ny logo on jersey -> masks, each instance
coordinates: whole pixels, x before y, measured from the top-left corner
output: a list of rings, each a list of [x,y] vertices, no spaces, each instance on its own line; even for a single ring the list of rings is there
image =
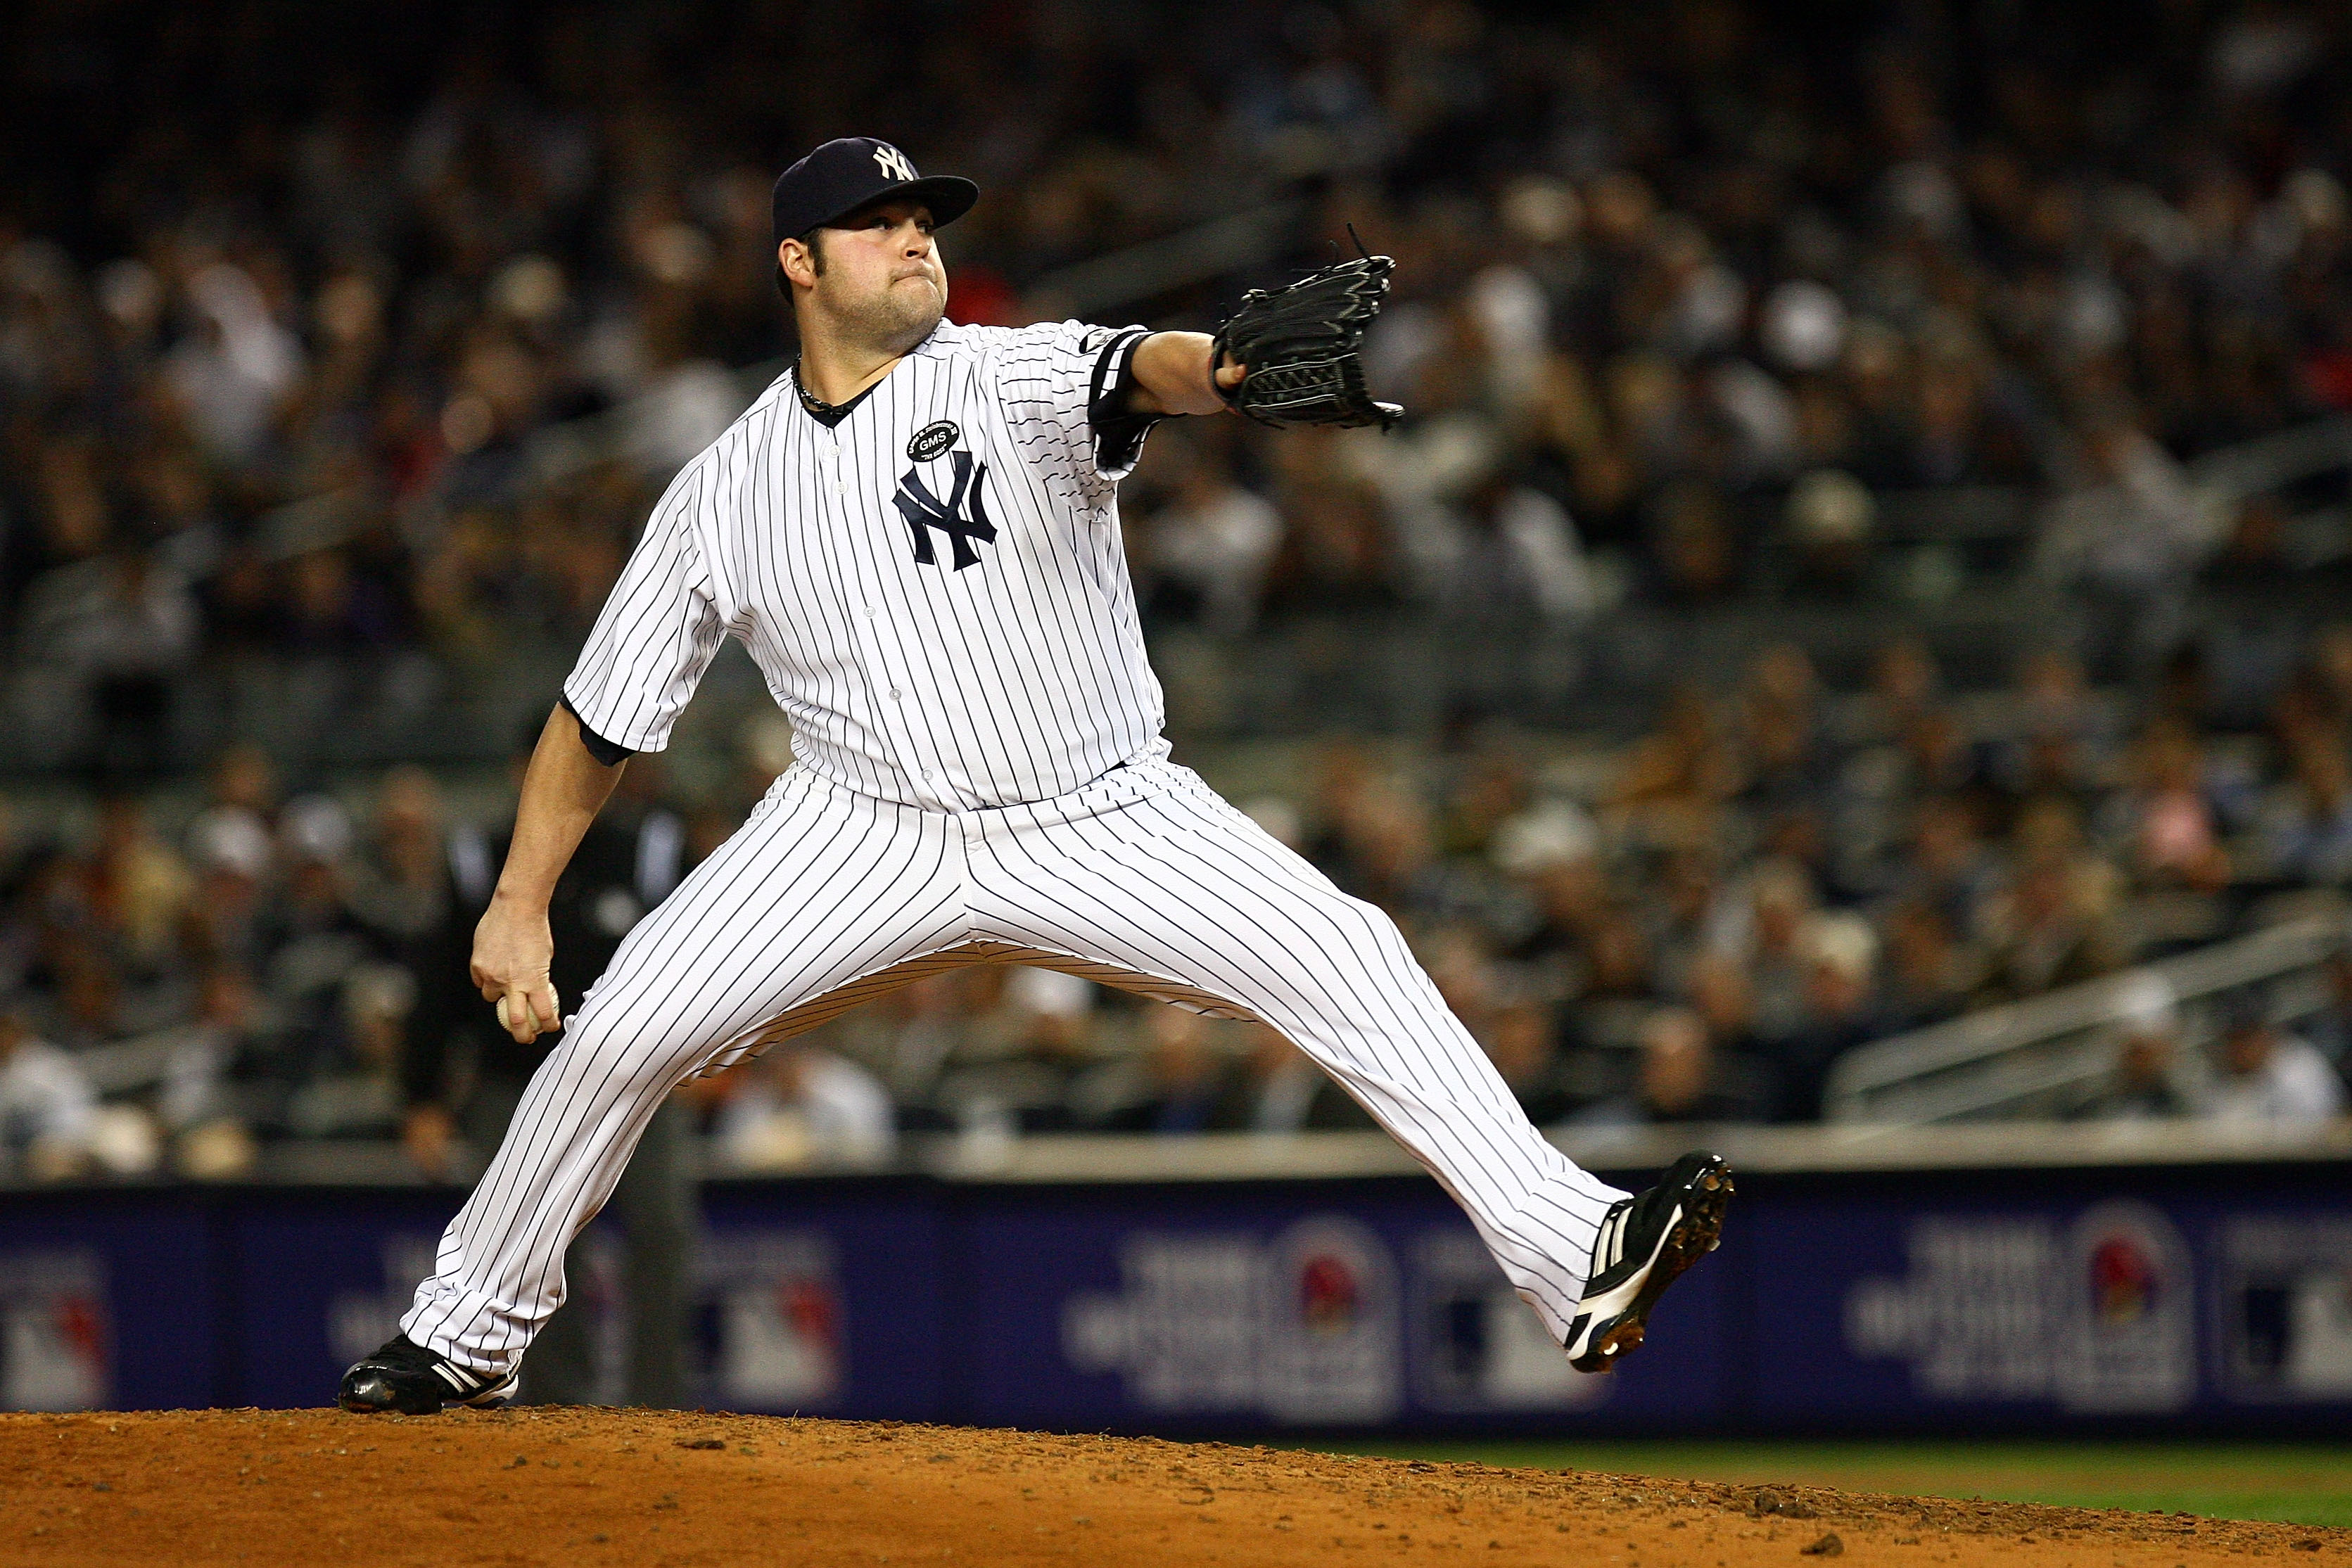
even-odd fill
[[[953,484],[949,500],[943,505],[926,486],[918,471],[909,469],[893,499],[914,535],[914,560],[919,564],[938,564],[929,531],[935,528],[950,538],[952,570],[960,571],[980,560],[970,541],[994,542],[998,531],[985,516],[980,487],[985,474],[985,464],[976,465],[971,453],[960,449],[952,454]]]
[[[886,175],[897,182],[911,182],[918,178],[915,169],[900,151],[884,142],[878,145],[872,155]]]

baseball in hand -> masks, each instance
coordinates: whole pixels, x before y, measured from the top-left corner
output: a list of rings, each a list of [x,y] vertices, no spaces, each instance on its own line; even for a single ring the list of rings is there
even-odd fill
[[[497,1004],[497,1014],[500,1026],[511,1033],[519,1027],[518,1019],[528,1019],[530,1030],[535,1034],[546,1027],[540,1022],[535,1010],[527,998],[514,993],[500,995]]]

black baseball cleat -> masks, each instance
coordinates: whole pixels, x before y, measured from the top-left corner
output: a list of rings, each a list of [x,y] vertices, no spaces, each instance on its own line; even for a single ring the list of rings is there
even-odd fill
[[[338,1402],[344,1410],[363,1414],[389,1410],[410,1415],[437,1415],[447,1402],[483,1409],[504,1405],[513,1392],[517,1375],[511,1372],[491,1379],[469,1371],[400,1334],[350,1368],[341,1381]]]
[[[1647,1315],[1673,1281],[1718,1244],[1727,1202],[1734,1188],[1728,1166],[1719,1155],[1696,1151],[1678,1159],[1654,1187],[1613,1204],[1602,1219],[1594,1245],[1591,1270],[1565,1347],[1572,1366],[1584,1373],[1604,1372],[1643,1341]]]

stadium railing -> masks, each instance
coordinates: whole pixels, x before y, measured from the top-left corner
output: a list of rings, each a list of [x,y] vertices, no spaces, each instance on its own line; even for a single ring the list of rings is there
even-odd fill
[[[1898,635],[1927,643],[1957,690],[1998,685],[2022,647],[2068,642],[2079,608],[2030,569],[2033,496],[2021,489],[1967,486],[1882,495],[1878,536],[1890,591],[1846,602],[1769,599],[1692,612],[1628,601],[1580,622],[1465,624],[1417,610],[1307,613],[1229,639],[1175,625],[1155,629],[1155,651],[1170,676],[1171,730],[1188,742],[1249,741],[1338,730],[1428,736],[1465,711],[1510,715],[1523,726],[1630,735],[1643,727],[1662,693],[1696,670],[1732,667],[1767,641],[1798,640],[1839,680],[1858,674],[1874,648]],[[494,763],[528,714],[541,710],[576,648],[562,637],[515,631],[478,669],[418,647],[349,655],[255,651],[205,663],[180,677],[165,752],[192,768],[232,738],[257,740],[289,763],[351,767],[413,759],[442,764]],[[2288,536],[2297,562],[2314,565],[2352,550],[2352,512],[2314,482],[2352,468],[2352,418],[2333,416],[2210,453],[2188,465],[2202,509],[2218,518],[2248,497],[2279,493],[2291,501]],[[522,468],[535,486],[610,460],[649,464],[641,432],[660,423],[650,406],[627,405],[540,429],[525,441]],[[383,517],[382,498],[341,489],[288,504],[259,520],[259,553],[281,560],[342,542]],[[770,711],[757,674],[730,653],[715,668],[688,733],[731,734],[746,718]],[[694,396],[706,417],[740,409],[782,370],[775,361],[736,371],[704,366]],[[77,765],[72,737],[29,725],[0,773],[33,779]],[[428,490],[405,503],[403,534],[429,539],[446,500]],[[2341,609],[2319,602],[2265,606],[2269,616],[2327,617]],[[1938,552],[1962,563],[1946,574],[1912,569]],[[1905,596],[1931,579],[1944,586],[1927,597]]]
[[[2314,1128],[2291,1130],[2184,1119],[2122,1122],[1988,1122],[1938,1125],[1862,1123],[1804,1126],[1676,1124],[1605,1129],[1556,1128],[1545,1134],[1553,1145],[1589,1170],[1637,1171],[1661,1168],[1692,1147],[1714,1147],[1742,1171],[1787,1174],[1959,1169],[2273,1164],[2352,1158],[2352,1117]],[[1056,1133],[973,1142],[949,1134],[910,1137],[889,1165],[808,1163],[774,1170],[732,1167],[704,1150],[700,1175],[715,1181],[804,1177],[919,1176],[955,1184],[1200,1184],[1363,1179],[1417,1176],[1421,1167],[1384,1133],[1368,1130],[1150,1136]],[[394,1140],[317,1138],[264,1144],[251,1168],[236,1177],[184,1182],[166,1175],[34,1183],[0,1171],[0,1192],[107,1192],[173,1186],[418,1188],[463,1186],[478,1175],[479,1155],[441,1183],[422,1174]]]
[[[1551,1131],[1549,1140],[1585,1168],[1631,1172],[1663,1167],[1691,1147],[1706,1146],[1724,1154],[1738,1170],[1790,1174],[2013,1166],[2290,1162],[2352,1155],[2352,1120],[2299,1132],[2187,1121],[2102,1124],[2000,1123],[1922,1128],[1876,1124],[1828,1126],[1675,1125]],[[1384,1132],[1366,1131],[1273,1134],[1237,1133],[1164,1138],[1067,1134],[1027,1137],[995,1145],[975,1160],[947,1139],[917,1154],[919,1169],[942,1178],[1011,1183],[1136,1182],[1171,1183],[1341,1178],[1412,1175],[1420,1168]]]
[[[2341,915],[2315,914],[2294,918],[2234,939],[2022,1001],[1999,1006],[1858,1048],[1833,1064],[1825,1091],[1826,1117],[1832,1124],[1911,1129],[1991,1118],[2032,1119],[2064,1115],[2086,1105],[2116,1071],[2118,1027],[2152,994],[2168,997],[2179,1014],[2172,1031],[2183,1062],[2194,1063],[2216,1032],[2210,1004],[2224,992],[2256,983],[2271,983],[2274,1023],[2289,1024],[2317,1010],[2324,999],[2315,972],[2322,960],[2346,939]]]

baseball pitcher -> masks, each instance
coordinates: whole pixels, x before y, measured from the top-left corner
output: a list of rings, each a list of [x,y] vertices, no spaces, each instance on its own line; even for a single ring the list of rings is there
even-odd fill
[[[1117,489],[1156,420],[1234,410],[1270,423],[1387,424],[1402,412],[1367,397],[1356,350],[1387,289],[1388,257],[1345,261],[1275,293],[1253,292],[1217,336],[1064,322],[1006,329],[946,323],[947,276],[934,234],[972,207],[979,190],[959,177],[923,178],[886,141],[834,140],[786,170],[773,189],[778,277],[798,323],[799,361],[668,486],[591,633],[532,756],[509,854],[474,943],[471,977],[520,1042],[559,1027],[547,907],[555,881],[633,752],[660,749],[724,638],[743,642],[794,727],[796,758],[740,830],[629,933],[530,1082],[494,1159],[448,1229],[396,1337],[344,1376],[344,1408],[422,1413],[505,1399],[533,1333],[564,1298],[565,1249],[607,1199],[649,1119],[683,1078],[715,1072],[921,975],[978,961],[1039,964],[1219,1016],[1263,1020],[1300,1046],[1441,1182],[1577,1367],[1597,1371],[1638,1343],[1658,1294],[1717,1240],[1731,1181],[1721,1158],[1687,1155],[1639,1197],[1603,1185],[1543,1140],[1381,911],[1349,896],[1171,760],[1120,540]]]

